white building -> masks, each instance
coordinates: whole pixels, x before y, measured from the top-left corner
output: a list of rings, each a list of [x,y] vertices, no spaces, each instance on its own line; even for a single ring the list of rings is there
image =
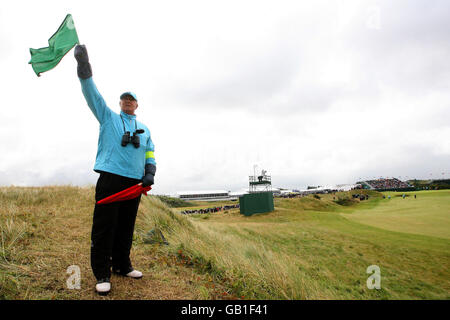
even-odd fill
[[[240,196],[242,196],[249,193],[248,188],[246,190],[245,188],[234,192],[230,192],[230,198],[233,200],[238,200]]]
[[[341,185],[336,185],[320,186],[309,189],[307,189],[299,190],[300,193],[305,194],[323,193],[327,193],[335,191],[349,191],[353,189],[357,188],[361,185],[357,184],[339,184]]]
[[[183,191],[177,192],[176,197],[185,200],[210,201],[225,200],[230,200],[231,198],[230,196],[230,192],[225,190],[203,190],[201,191]]]

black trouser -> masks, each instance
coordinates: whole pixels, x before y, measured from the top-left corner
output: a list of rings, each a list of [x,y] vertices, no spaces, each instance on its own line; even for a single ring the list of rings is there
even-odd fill
[[[115,269],[126,270],[132,267],[131,262],[129,257],[131,248],[135,223],[140,200],[140,196],[134,199],[107,204],[95,205],[93,220],[91,239],[91,265],[94,275],[97,280],[108,278],[111,276],[111,266]],[[95,199],[98,201],[104,198],[141,182],[141,180],[133,179],[106,172],[100,172],[100,176],[97,182]]]

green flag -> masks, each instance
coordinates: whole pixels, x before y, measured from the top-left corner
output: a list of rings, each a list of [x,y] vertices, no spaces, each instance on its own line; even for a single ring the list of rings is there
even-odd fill
[[[48,41],[49,45],[50,46],[38,49],[30,49],[31,59],[29,62],[37,76],[40,76],[40,73],[50,70],[56,66],[68,51],[70,51],[79,41],[71,14],[68,14],[61,25],[56,32],[52,35]]]

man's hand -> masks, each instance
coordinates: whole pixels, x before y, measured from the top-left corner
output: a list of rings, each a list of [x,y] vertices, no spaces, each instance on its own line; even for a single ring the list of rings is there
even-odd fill
[[[154,176],[156,172],[156,166],[152,164],[147,164],[145,167],[145,175],[142,180],[142,186],[145,187],[150,186],[154,184]]]
[[[75,47],[74,56],[78,63],[77,71],[78,75],[78,77],[82,79],[86,79],[92,77],[92,71],[86,47],[85,45],[78,45]]]
[[[86,47],[85,45],[77,45],[75,48],[74,54],[76,59],[78,63],[88,63],[89,61],[89,59]]]
[[[142,186],[145,187],[150,186],[154,184],[154,176],[150,174],[146,174],[143,178]]]

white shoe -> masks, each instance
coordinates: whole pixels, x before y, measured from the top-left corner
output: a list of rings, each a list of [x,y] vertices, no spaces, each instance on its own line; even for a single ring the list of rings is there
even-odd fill
[[[96,292],[101,295],[106,295],[110,292],[111,288],[111,283],[109,282],[100,282],[96,284]]]
[[[129,277],[137,279],[142,278],[143,275],[142,272],[141,272],[137,270],[134,270],[126,274],[127,277]]]

